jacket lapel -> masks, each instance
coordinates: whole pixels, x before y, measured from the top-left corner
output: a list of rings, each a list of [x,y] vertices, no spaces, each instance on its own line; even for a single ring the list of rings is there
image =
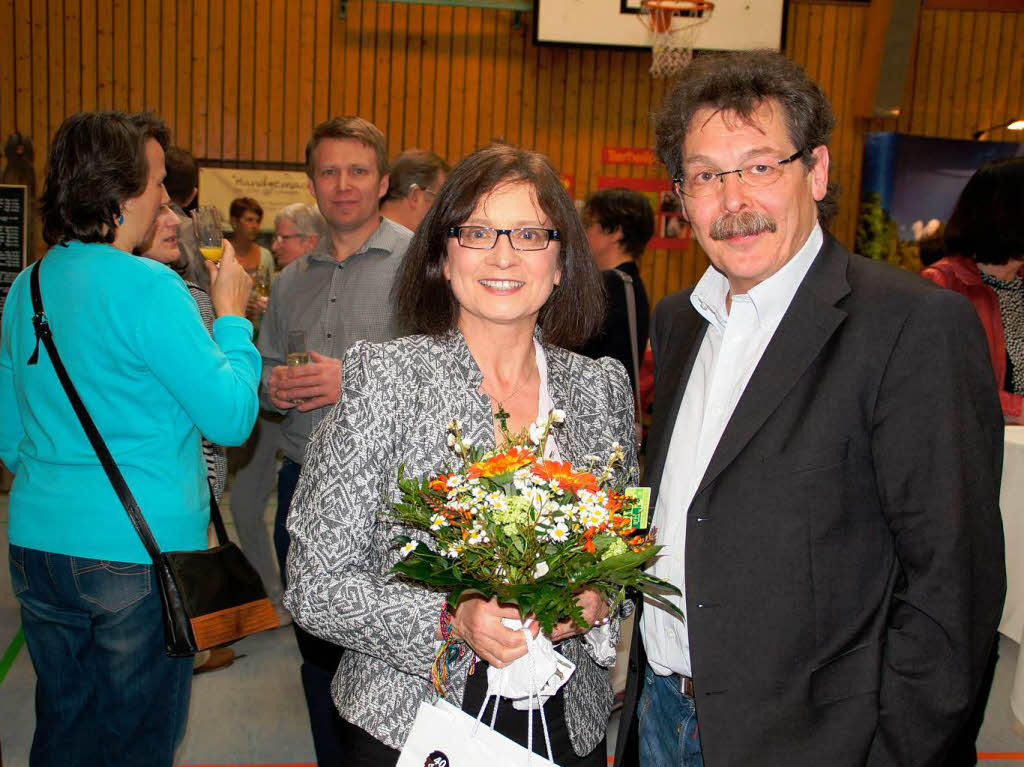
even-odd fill
[[[850,254],[827,233],[823,246],[804,279],[750,379],[718,444],[695,496],[699,496],[741,452],[800,378],[848,314],[834,305],[850,291],[846,276]]]

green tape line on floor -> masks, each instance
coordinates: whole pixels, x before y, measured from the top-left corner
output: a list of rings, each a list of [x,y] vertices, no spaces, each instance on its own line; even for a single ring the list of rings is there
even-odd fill
[[[14,662],[25,641],[23,631],[20,626],[18,632],[12,640],[0,661],[0,685],[1,685]]]

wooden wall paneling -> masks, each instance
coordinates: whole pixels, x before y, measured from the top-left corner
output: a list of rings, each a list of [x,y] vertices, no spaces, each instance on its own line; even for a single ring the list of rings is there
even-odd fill
[[[209,50],[207,100],[207,155],[214,158],[225,157],[224,134],[225,111],[224,84],[226,76],[225,58],[226,36],[225,32],[224,3],[220,0],[210,0],[208,11],[209,37]]]
[[[346,47],[345,39],[346,31],[346,21],[339,18],[334,0],[321,0],[321,5],[327,14],[330,25],[330,35],[327,41],[329,48],[329,55],[327,63],[328,70],[323,73],[324,85],[326,89],[327,103],[318,118],[321,122],[330,118],[344,113],[343,103],[344,97]]]
[[[47,34],[47,57],[42,64],[47,70],[47,137],[52,136],[65,116],[64,105],[64,91],[62,84],[65,74],[64,62],[66,51],[63,31],[63,0],[49,0],[47,16],[44,22]]]
[[[933,49],[934,29],[934,15],[922,11],[919,16],[915,50],[912,57],[913,77],[911,85],[911,98],[905,101],[905,108],[899,117],[900,129],[910,133],[919,133],[922,129],[926,105],[925,101],[930,75],[930,61]]]
[[[96,72],[96,109],[108,109],[114,106],[114,65],[113,8],[112,0],[95,0]]]
[[[390,135],[389,117],[390,94],[392,21],[395,3],[387,2],[376,2],[377,16],[374,46],[375,57],[374,59],[372,113],[367,116],[382,132],[386,137]]]
[[[835,180],[845,189],[849,189],[852,179],[860,173],[854,167],[854,159],[847,153],[843,151],[844,144],[849,133],[847,115],[851,114],[849,107],[851,96],[855,90],[854,81],[849,80],[848,62],[851,57],[851,25],[849,8],[836,9],[836,18],[832,20],[835,30],[833,71],[830,92],[833,109],[837,115],[837,128],[833,134],[830,162],[830,178]],[[840,226],[845,222],[839,219]]]
[[[515,146],[520,143],[523,112],[524,108],[524,90],[526,78],[524,60],[532,15],[518,15],[519,27],[512,28],[512,17],[510,13],[508,20],[510,31],[508,38],[508,68],[507,77],[509,85],[505,102],[506,118],[499,131],[499,135]]]
[[[145,56],[146,34],[145,19],[146,11],[145,4],[132,0],[127,0],[126,4],[127,14],[124,18],[128,20],[127,36],[129,41],[127,78],[128,88],[128,102],[130,111],[138,111],[145,108]],[[119,27],[115,26],[114,35],[119,34]]]
[[[358,25],[359,60],[357,69],[358,81],[354,77],[351,86],[357,88],[358,103],[351,113],[372,121],[374,120],[374,89],[376,25],[377,13],[377,3],[372,0],[363,0]]]
[[[187,147],[197,158],[210,156],[207,150],[207,129],[209,66],[209,29],[207,21],[209,0],[193,0],[192,23],[193,36],[192,55],[192,119],[191,142]]]
[[[581,136],[585,135],[590,126],[583,118],[581,96],[583,74],[582,69],[582,49],[566,49],[565,64],[565,85],[563,90],[554,94],[553,116],[562,116],[561,124],[560,151],[562,172],[572,174],[579,179],[580,175],[580,159],[577,152]]]
[[[387,134],[388,146],[392,154],[407,148],[405,140],[406,121],[408,110],[405,100],[405,79],[413,75],[408,70],[407,50],[409,33],[408,5],[395,3],[393,9],[393,14],[391,27],[392,31],[389,60],[390,76],[386,86],[390,92],[388,103],[388,130]]]
[[[288,8],[288,0],[269,0],[271,19],[269,49],[265,52],[269,72],[265,119],[258,121],[266,123],[266,151],[260,159],[275,161],[281,161],[283,154],[283,137],[285,121],[291,118],[285,111],[285,73],[287,56],[286,45],[286,33],[291,20]]]
[[[535,99],[535,109],[532,116],[534,132],[533,141],[529,147],[534,148],[548,156],[557,167],[559,158],[553,156],[550,138],[551,134],[550,126],[552,101],[554,57],[559,49],[542,46],[539,50],[537,72],[537,87]]]
[[[416,132],[418,144],[423,148],[436,152],[445,158],[445,153],[437,147],[435,124],[435,109],[439,62],[438,45],[438,13],[435,7],[423,7],[420,40],[420,60],[418,78],[410,78],[407,82],[407,94],[419,101],[418,123]]]
[[[31,88],[32,112],[32,136],[37,148],[47,146],[52,135],[48,123],[48,90],[47,85],[48,75],[47,71],[48,43],[45,3],[33,3],[31,20],[32,26],[32,51],[30,63],[33,75]]]
[[[592,138],[596,131],[595,99],[593,98],[599,89],[595,80],[597,52],[591,49],[581,51],[580,62],[581,72],[579,94],[578,121],[580,128],[572,138],[575,150],[576,184],[575,199],[586,200],[592,187],[591,172],[594,162]]]
[[[239,0],[237,20],[238,32],[237,99],[236,139],[236,158],[245,162],[254,159],[254,126],[256,115],[265,108],[261,105],[258,109],[255,103],[255,90],[257,46],[256,4],[255,0]],[[310,54],[311,59],[315,51],[311,49]]]
[[[273,10],[271,0],[255,0],[253,11],[255,22],[252,44],[253,51],[252,62],[252,80],[251,153],[253,159],[266,159],[268,155],[270,121],[275,117],[271,113],[271,102],[270,91],[273,74],[272,64],[275,54],[272,41],[272,20]]]
[[[530,13],[524,19],[524,29],[522,33],[523,66],[522,83],[522,94],[520,103],[511,102],[513,110],[518,110],[518,121],[513,117],[513,123],[518,122],[518,136],[513,139],[517,145],[531,148],[536,146],[536,115],[538,107],[538,84],[540,52],[544,50],[532,44],[533,25],[537,22]]]
[[[994,57],[994,88],[992,104],[992,123],[981,124],[978,129],[986,127],[990,124],[1009,120],[1010,116],[1007,107],[1009,94],[1008,89],[1011,70],[1010,60],[1012,55],[1016,25],[1016,18],[1008,14],[999,19],[1000,34],[998,47],[993,51]]]
[[[175,4],[176,12],[176,32],[170,57],[167,61],[173,62],[173,77],[175,81],[175,93],[173,109],[175,125],[173,140],[176,145],[187,149],[191,146],[192,124],[191,106],[192,72],[192,39],[193,35],[192,0],[180,0]]]
[[[64,5],[63,19],[64,29],[65,68],[63,94],[63,111],[61,117],[83,110],[83,94],[86,89],[83,80],[83,70],[85,66],[82,55],[82,0],[68,0]],[[94,65],[90,62],[89,69],[94,73]]]
[[[424,121],[421,117],[423,102],[421,95],[425,95],[423,74],[424,14],[425,7],[421,5],[408,5],[405,63],[404,92],[398,97],[404,105],[404,121],[401,134],[396,136],[396,140],[400,140],[403,147],[417,147],[429,149],[422,134]]]
[[[333,45],[335,30],[335,20],[337,16],[330,0],[315,0],[315,33],[313,53],[314,62],[313,83],[313,110],[306,127],[307,135],[303,137],[302,150],[304,154],[304,145],[315,125],[327,119],[330,113],[330,89],[332,77],[332,68]]]
[[[448,120],[451,106],[453,57],[452,38],[454,8],[446,6],[430,10],[434,11],[435,51],[434,61],[436,62],[435,80],[426,82],[426,87],[431,88],[433,92],[432,149],[446,158],[450,164],[455,165],[460,158],[455,154],[454,147],[449,143],[448,130]]]
[[[1012,55],[1003,60],[1003,65],[1009,69],[1008,78],[1008,91],[1006,109],[1002,114],[1007,120],[1024,118],[1024,14],[1017,14],[1012,35],[1013,44],[1012,49]],[[1021,133],[1001,130],[992,132],[993,138],[999,140],[1010,140],[1011,135],[1016,140],[1020,140]]]
[[[360,40],[362,25],[362,0],[353,0],[348,3],[347,17],[344,23],[345,29],[345,54],[344,77],[338,84],[342,91],[342,107],[338,110],[338,115],[357,115],[359,102],[360,66],[362,55]]]
[[[857,149],[857,136],[863,134],[854,116],[852,103],[856,79],[861,65],[859,53],[866,30],[867,8],[851,8],[847,10],[849,33],[847,40],[848,50],[845,73],[847,85],[847,95],[842,119],[837,127],[839,155],[846,160],[847,177],[840,179],[840,214],[833,232],[852,247],[855,237],[860,195],[860,181],[862,173],[862,154]],[[913,83],[912,79],[908,77],[908,85]],[[849,202],[843,205],[844,196]],[[907,99],[903,102],[908,105],[911,101]]]
[[[509,122],[509,102],[512,86],[510,73],[511,67],[511,52],[512,40],[518,33],[513,27],[513,11],[502,10],[495,13],[494,49],[492,53],[494,68],[490,90],[486,97],[492,101],[492,124],[485,138],[485,143],[494,138],[506,136],[507,132],[506,127]]]
[[[284,160],[290,162],[300,162],[304,156],[304,148],[314,126],[314,86],[316,23],[316,0],[302,0],[299,19],[298,40],[298,74],[297,85],[299,94],[297,111],[294,116],[295,130],[291,145],[286,147],[287,154]]]
[[[142,109],[158,113],[160,109],[161,65],[161,0],[153,0],[149,3],[145,3],[145,20],[144,24],[141,51],[145,76],[143,80],[143,104]],[[67,0],[72,3],[77,0]]]
[[[294,148],[299,140],[300,130],[298,124],[301,120],[300,107],[300,61],[306,53],[301,46],[301,5],[295,0],[287,0],[284,7],[284,34],[283,38],[281,66],[283,77],[281,84],[283,118],[280,131],[280,141],[276,147],[276,154],[269,159],[280,162],[293,161]]]
[[[460,157],[466,157],[480,146],[478,132],[481,128],[481,124],[490,121],[485,112],[485,100],[481,91],[485,80],[486,60],[489,54],[484,49],[482,38],[484,27],[484,15],[491,16],[496,12],[490,9],[470,8],[467,12],[465,28],[462,32],[466,42],[466,71],[463,109],[456,123],[461,127],[460,144],[461,148]]]
[[[16,20],[13,0],[1,0],[0,5],[0,28],[7,30],[6,34],[0,35],[0,138],[4,137],[15,128],[17,122],[16,115],[15,101],[16,87],[15,83],[16,73],[16,47],[14,31],[16,27]]]
[[[1003,119],[1002,115],[997,113],[995,107],[997,102],[996,85],[1003,67],[1002,63],[998,60],[1004,23],[1008,19],[1012,21],[1012,17],[1008,14],[994,13],[981,14],[988,23],[988,33],[984,42],[978,38],[976,45],[989,53],[982,58],[981,67],[982,71],[979,107],[972,115],[973,119],[965,125],[964,137],[969,138],[977,131],[997,123]]]
[[[949,90],[943,94],[944,102],[949,106],[940,113],[942,119],[937,127],[939,136],[964,137],[967,122],[973,123],[979,109],[980,92],[982,87],[984,51],[977,48],[976,44],[979,39],[983,42],[987,33],[987,25],[982,13],[958,12],[947,29],[945,65],[945,79],[949,84]],[[950,65],[956,67],[950,71]]]
[[[481,62],[477,99],[479,116],[472,144],[474,150],[487,145],[492,137],[496,134],[494,121],[495,109],[495,102],[499,97],[499,93],[504,96],[504,86],[500,91],[495,81],[496,53],[498,45],[498,17],[503,11],[487,9],[481,13],[481,30],[479,46],[479,54]],[[502,31],[507,37],[507,29]]]
[[[609,114],[609,96],[611,88],[610,62],[611,52],[606,49],[593,51],[593,80],[594,86],[592,96],[587,98],[593,105],[589,133],[587,137],[589,145],[583,149],[589,161],[589,171],[585,179],[577,180],[577,196],[585,200],[597,190],[597,178],[605,173],[602,158],[602,149],[605,143],[605,132]]]
[[[168,125],[171,130],[172,141],[177,141],[178,127],[176,106],[177,86],[176,64],[177,24],[178,11],[175,3],[170,0],[162,0],[161,9],[157,32],[158,40],[153,41],[152,48],[154,53],[159,51],[159,59],[151,62],[159,73],[159,103],[154,105],[159,115]]]
[[[573,159],[565,156],[564,137],[566,133],[565,116],[565,108],[570,79],[569,74],[569,61],[573,48],[559,47],[554,52],[551,71],[552,81],[548,108],[544,117],[549,130],[548,141],[549,152],[557,168],[566,167],[567,172],[573,172],[567,165]]]
[[[469,15],[466,7],[455,7],[452,12],[451,23],[448,31],[451,47],[451,67],[449,77],[449,93],[448,112],[446,116],[444,135],[449,154],[456,163],[466,155],[462,140],[462,122],[475,119],[475,115],[468,113],[466,86],[467,71],[466,36]]]
[[[221,150],[216,155],[229,161],[238,159],[239,110],[241,27],[242,23],[239,0],[222,0],[223,10],[223,75],[219,82],[217,91],[220,95],[221,103]]]
[[[948,14],[936,14],[933,21],[932,53],[930,67],[930,76],[928,81],[924,120],[922,135],[935,135],[936,127],[941,119],[940,112],[949,107],[942,102],[944,74],[942,64],[947,54],[945,50]]]

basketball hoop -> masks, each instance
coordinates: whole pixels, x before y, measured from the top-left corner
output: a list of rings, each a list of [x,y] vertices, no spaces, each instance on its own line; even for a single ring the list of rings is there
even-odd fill
[[[700,26],[709,21],[714,9],[714,3],[695,0],[641,0],[640,21],[652,32],[652,64],[649,71],[653,77],[672,77],[685,68],[692,58],[694,45]]]

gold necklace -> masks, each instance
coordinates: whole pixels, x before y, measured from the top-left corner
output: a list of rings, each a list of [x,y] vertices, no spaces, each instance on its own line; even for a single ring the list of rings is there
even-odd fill
[[[495,396],[484,390],[497,404],[497,409],[494,414],[494,418],[499,422],[502,432],[507,431],[507,420],[511,415],[504,409],[503,402],[511,400],[526,384],[531,379],[534,371],[531,369],[526,377],[508,394],[499,400]]]

